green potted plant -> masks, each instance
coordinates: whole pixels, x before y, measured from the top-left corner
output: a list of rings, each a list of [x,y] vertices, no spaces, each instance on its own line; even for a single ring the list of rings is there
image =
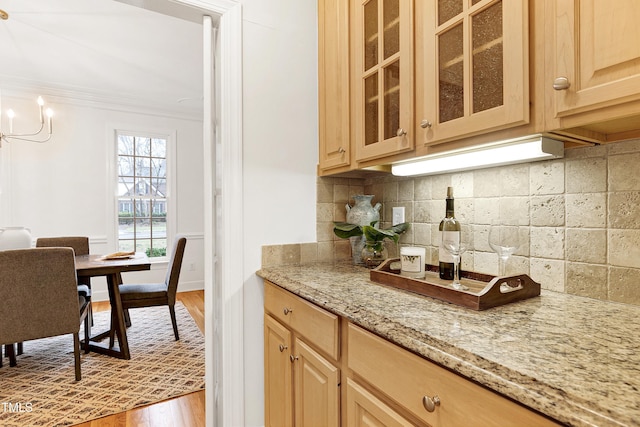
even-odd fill
[[[406,231],[409,227],[409,223],[403,223],[397,224],[388,229],[379,229],[374,226],[379,221],[374,221],[369,225],[359,225],[343,222],[334,222],[334,234],[341,238],[361,237],[363,241],[363,245],[360,256],[361,262],[366,266],[370,268],[376,267],[387,258],[387,250],[385,246],[384,240],[389,239],[394,241],[394,243],[398,243],[400,235]]]

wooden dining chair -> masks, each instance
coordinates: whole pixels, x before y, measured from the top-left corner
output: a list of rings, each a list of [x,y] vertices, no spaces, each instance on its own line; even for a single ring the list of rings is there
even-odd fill
[[[161,283],[144,283],[136,284],[124,283],[119,286],[120,295],[123,309],[126,310],[136,308],[168,305],[174,332],[175,339],[179,340],[178,330],[175,313],[175,309],[176,295],[183,257],[187,239],[183,236],[176,236],[171,255],[165,281]]]
[[[90,335],[90,326],[88,316],[91,301],[78,294],[74,252],[71,248],[58,247],[54,248],[36,248],[0,251],[0,325],[0,348],[3,344],[15,360],[14,343],[68,334],[73,334],[75,377],[77,381],[81,380],[79,331],[84,321],[84,342],[88,342]],[[88,352],[87,345],[84,352]]]

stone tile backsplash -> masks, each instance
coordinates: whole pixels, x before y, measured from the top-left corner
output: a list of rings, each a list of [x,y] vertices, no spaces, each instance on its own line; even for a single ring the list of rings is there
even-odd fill
[[[411,223],[411,228],[401,239],[401,243],[426,245],[431,263],[437,263],[438,227],[445,210],[446,187],[453,186],[456,217],[473,228],[473,246],[463,256],[463,269],[497,275],[497,255],[491,251],[487,241],[488,228],[492,219],[500,216],[525,226],[526,241],[508,263],[507,274],[527,273],[546,289],[601,299],[640,305],[640,174],[636,169],[640,163],[640,139],[612,144],[566,150],[564,159],[424,177],[402,178],[389,175],[381,175],[364,179],[329,177],[317,178],[317,242],[294,245],[271,246],[263,248],[263,265],[347,259],[351,257],[349,241],[336,238],[333,233],[333,221],[344,221],[346,217],[345,205],[353,202],[352,196],[356,194],[374,194],[373,203],[382,202],[381,226],[385,228],[391,225],[393,206],[405,206],[405,220]],[[394,245],[388,245],[391,255],[398,253]]]

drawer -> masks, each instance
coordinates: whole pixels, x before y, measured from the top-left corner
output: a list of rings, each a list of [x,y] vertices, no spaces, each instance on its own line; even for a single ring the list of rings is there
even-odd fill
[[[337,360],[339,355],[339,317],[287,291],[268,281],[265,281],[265,310],[278,320],[298,333],[318,349]]]
[[[355,373],[403,408],[433,427],[523,425],[530,426],[555,426],[559,425],[531,410],[493,392],[354,325],[348,324],[348,367]],[[434,402],[439,399],[439,405],[426,409],[425,398]]]

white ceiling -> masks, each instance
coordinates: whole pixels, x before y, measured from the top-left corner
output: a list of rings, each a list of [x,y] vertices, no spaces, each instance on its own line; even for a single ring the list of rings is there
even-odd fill
[[[155,105],[162,109],[193,113],[201,112],[202,98],[202,26],[195,17],[199,12],[182,19],[123,3],[142,3],[146,7],[165,11],[161,6],[170,4],[170,0],[27,0],[0,0],[0,8],[9,14],[8,20],[0,20],[0,89],[13,87],[43,92],[71,94],[75,97],[143,105]],[[145,3],[152,3],[157,7],[149,7]]]

